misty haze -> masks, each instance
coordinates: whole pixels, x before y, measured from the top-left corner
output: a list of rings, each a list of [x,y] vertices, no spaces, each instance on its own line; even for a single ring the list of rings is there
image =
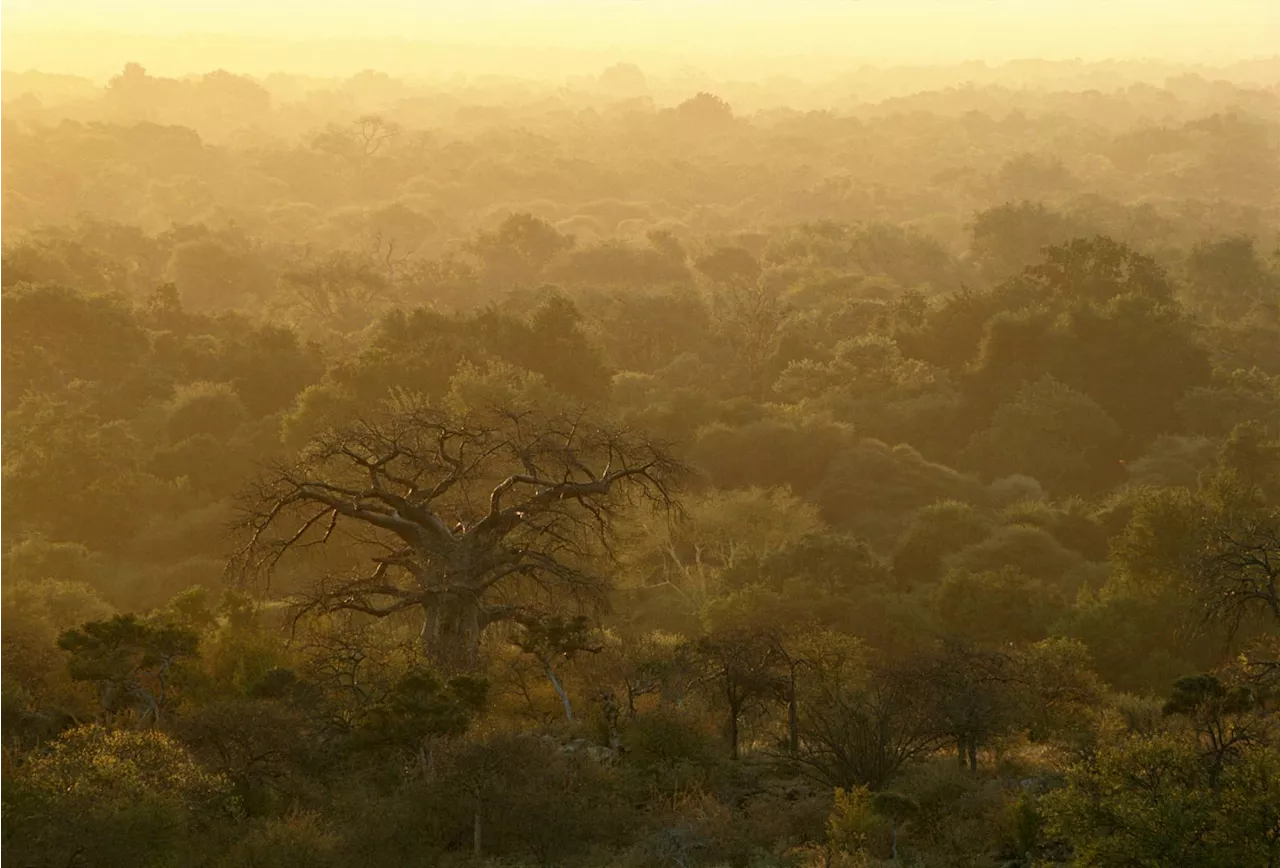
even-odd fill
[[[1280,868],[1280,54],[1280,4],[1266,0],[811,0],[475,0],[196,4],[13,0],[3,12],[3,239],[2,866],[28,868]]]

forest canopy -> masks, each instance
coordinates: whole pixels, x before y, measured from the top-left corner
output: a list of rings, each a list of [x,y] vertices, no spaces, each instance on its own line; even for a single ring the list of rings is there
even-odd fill
[[[556,85],[489,75],[431,83],[370,70],[342,79],[213,71],[174,79],[130,63],[104,83],[36,72],[4,72],[3,239],[3,861],[16,866],[788,866],[1275,866],[1280,860],[1280,68],[1274,60],[1232,71],[1071,62],[850,73],[814,91],[783,81],[688,81],[621,62]]]

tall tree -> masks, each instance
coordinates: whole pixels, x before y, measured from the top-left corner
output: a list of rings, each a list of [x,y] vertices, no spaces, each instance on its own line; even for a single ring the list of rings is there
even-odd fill
[[[590,568],[593,556],[610,545],[615,506],[643,500],[664,511],[674,506],[673,490],[683,469],[666,446],[637,433],[592,422],[583,415],[551,415],[531,410],[497,410],[483,414],[459,415],[423,406],[404,406],[317,436],[293,463],[274,467],[246,498],[243,524],[249,536],[237,564],[251,570],[269,569],[289,551],[333,540],[341,532],[374,564],[370,570],[329,576],[308,594],[305,610],[351,610],[379,618],[410,610],[422,614],[421,640],[425,653],[447,669],[466,669],[476,662],[481,635],[490,623],[575,597],[580,603],[599,596],[605,582]]]

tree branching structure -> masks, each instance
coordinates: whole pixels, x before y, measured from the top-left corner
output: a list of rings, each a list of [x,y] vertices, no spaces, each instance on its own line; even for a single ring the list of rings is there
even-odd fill
[[[669,513],[676,505],[673,494],[684,471],[667,446],[628,430],[595,424],[582,413],[553,415],[534,410],[498,409],[465,417],[422,406],[391,410],[318,435],[293,463],[272,468],[244,498],[242,524],[247,540],[236,561],[239,570],[266,575],[290,552],[331,542],[338,533],[368,552],[372,566],[363,572],[325,576],[304,599],[300,612],[354,611],[378,618],[404,612],[420,612],[423,651],[444,669],[463,670],[475,664],[482,635],[491,623],[549,605],[600,600],[606,582],[590,566],[609,551],[616,508],[644,502]]]
[[[846,788],[862,784],[878,790],[900,767],[917,758],[932,754],[946,743],[927,701],[919,695],[919,687],[903,673],[881,667],[850,679],[841,664],[825,661],[816,667],[812,694],[800,707],[802,737],[795,760],[802,773],[827,785]]]
[[[1259,610],[1280,624],[1280,517],[1273,511],[1259,511],[1254,514],[1206,521],[1204,545],[1194,565],[1193,579],[1205,602],[1205,619],[1225,621],[1234,632],[1249,612]]]

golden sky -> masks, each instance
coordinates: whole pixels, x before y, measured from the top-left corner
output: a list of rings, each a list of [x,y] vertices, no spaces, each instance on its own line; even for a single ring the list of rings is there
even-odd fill
[[[38,68],[94,75],[121,66],[125,53],[150,52],[157,71],[173,74],[224,66],[248,73],[268,70],[274,53],[281,68],[308,66],[294,71],[319,72],[327,61],[336,73],[377,64],[378,51],[368,42],[391,39],[476,47],[499,58],[511,51],[547,50],[638,59],[659,54],[712,68],[744,66],[747,59],[789,58],[789,72],[803,56],[859,62],[948,62],[973,58],[994,62],[1017,58],[1154,58],[1215,63],[1274,54],[1280,44],[1280,0],[365,0],[339,3],[328,0],[222,0],[218,3],[159,0],[3,0],[3,66],[8,69]],[[324,58],[293,49],[281,54],[276,43],[338,39],[349,46]]]

